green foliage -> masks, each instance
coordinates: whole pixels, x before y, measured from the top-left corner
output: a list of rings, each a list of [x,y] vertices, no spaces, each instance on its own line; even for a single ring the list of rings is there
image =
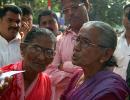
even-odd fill
[[[92,5],[92,9],[90,11],[90,19],[93,20],[101,20],[106,22],[112,25],[112,26],[121,25],[122,15],[123,10],[123,6],[125,5],[127,0],[91,0]]]
[[[24,4],[28,4],[31,5],[32,8],[34,13],[34,23],[37,23],[37,18],[39,14],[40,11],[44,9],[48,9],[47,4],[48,6],[48,0],[14,0],[17,2],[14,2],[18,5]],[[51,4],[52,8],[53,11],[58,12],[60,11],[60,2],[56,0],[51,0]]]
[[[106,22],[112,25],[113,26],[121,25],[122,17],[123,6],[125,5],[128,0],[89,0],[92,4],[92,10],[91,8],[89,15],[90,13],[90,19],[93,20],[101,20]],[[23,4],[27,4],[31,5],[32,8],[34,12],[34,23],[37,23],[37,17],[39,13],[42,9],[47,9],[47,1],[49,0],[4,0],[0,0],[0,4],[1,2],[2,1],[5,3],[6,1],[10,1],[15,2],[15,4],[19,5]],[[52,4],[51,3],[52,7],[52,10],[56,12],[60,12],[61,7],[60,2],[62,0],[51,0]]]

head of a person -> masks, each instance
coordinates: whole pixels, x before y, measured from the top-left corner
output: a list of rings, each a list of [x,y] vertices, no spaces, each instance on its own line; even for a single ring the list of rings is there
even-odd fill
[[[22,21],[21,19],[22,24],[21,27],[29,27],[27,29],[27,32],[31,30],[33,23],[33,12],[30,6],[28,5],[20,5],[22,6],[18,6],[21,8],[22,12]],[[23,28],[23,29],[24,29],[25,28]]]
[[[38,19],[38,23],[40,28],[46,28],[50,30],[54,33],[55,33],[55,35],[58,33],[59,29],[58,18],[56,14],[51,10],[44,10],[39,14]]]
[[[66,24],[71,24],[69,25],[73,28],[72,29],[76,30],[75,29],[79,30],[83,24],[84,23],[88,21],[89,20],[88,15],[88,8],[85,6],[88,5],[88,1],[84,0],[61,0],[63,7],[63,12],[65,16],[65,20]]]
[[[109,66],[113,67],[112,66],[116,65],[116,62],[113,56],[113,53],[116,47],[117,43],[117,38],[116,33],[111,26],[103,22],[99,21],[91,21],[86,23],[81,27],[81,28],[79,32],[78,37],[76,39],[76,43],[74,47],[74,53],[72,59],[73,64],[80,66],[84,69],[90,69],[90,70],[94,69],[98,71],[99,70],[101,70]]]
[[[21,18],[22,12],[20,8],[18,6],[14,5],[6,5],[1,8],[0,9],[0,35],[6,39],[8,41],[10,41],[15,38],[21,26]]]
[[[128,29],[129,31],[130,27],[130,4],[128,4],[124,6],[123,11],[123,18],[122,22],[124,26],[126,29],[127,30]]]
[[[21,54],[23,58],[23,67],[26,68],[24,69],[29,68],[31,69],[29,70],[32,70],[36,72],[41,72],[45,70],[46,66],[47,66],[52,62],[54,54],[54,50],[56,41],[56,38],[53,33],[49,30],[45,28],[35,28],[31,30],[26,36],[20,46],[21,50]],[[26,66],[28,67],[24,67],[25,66]]]

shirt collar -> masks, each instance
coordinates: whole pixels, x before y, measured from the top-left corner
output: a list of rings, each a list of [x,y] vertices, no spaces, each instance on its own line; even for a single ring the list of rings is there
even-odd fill
[[[120,37],[123,38],[125,38],[125,32],[123,32]]]
[[[21,35],[18,33],[15,38],[10,41],[9,43],[15,41],[21,41]],[[7,42],[7,40],[0,35],[0,37],[2,40],[6,40]]]
[[[77,36],[77,35],[73,30],[72,32],[71,26],[68,26],[68,28],[66,28],[65,32],[62,34],[72,34]]]

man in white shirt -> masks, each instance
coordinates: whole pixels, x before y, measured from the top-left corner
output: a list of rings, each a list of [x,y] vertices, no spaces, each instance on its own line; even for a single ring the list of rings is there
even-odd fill
[[[120,38],[119,36],[117,47],[115,52],[114,55],[116,57],[117,61],[118,67],[114,69],[114,73],[115,72],[120,75],[125,79],[126,79],[126,72],[127,68],[130,58],[130,18],[129,20],[130,14],[130,4],[126,5],[124,8],[123,15],[123,19],[122,21],[125,28],[125,30],[123,34],[121,34]]]
[[[15,5],[5,5],[4,7],[0,9],[0,67],[1,67],[8,64],[14,63],[20,60],[21,59],[20,48],[20,41],[21,43],[20,34],[19,36],[18,32],[21,26],[21,18],[22,12],[20,8]]]

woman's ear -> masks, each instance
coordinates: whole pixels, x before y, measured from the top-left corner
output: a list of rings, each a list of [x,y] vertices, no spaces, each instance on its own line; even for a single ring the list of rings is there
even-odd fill
[[[107,61],[112,57],[114,50],[110,48],[106,48],[104,51],[104,57],[103,55],[102,59],[104,62]]]
[[[20,46],[21,55],[24,56],[27,45],[25,43],[21,43]]]

